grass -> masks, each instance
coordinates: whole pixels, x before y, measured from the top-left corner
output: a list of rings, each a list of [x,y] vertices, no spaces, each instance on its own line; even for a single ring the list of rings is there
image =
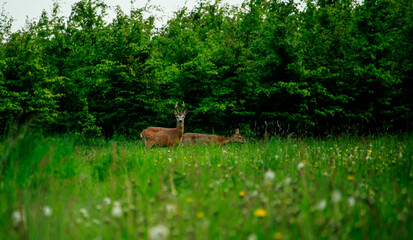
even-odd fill
[[[413,141],[412,135],[359,138],[354,137],[317,140],[311,138],[295,139],[272,138],[267,142],[257,142],[240,145],[234,144],[223,147],[213,146],[196,146],[176,149],[156,148],[146,152],[142,141],[119,139],[107,141],[100,139],[81,140],[72,136],[44,137],[29,133],[22,134],[2,140],[0,144],[0,239],[238,239],[411,239],[413,231],[412,183]]]

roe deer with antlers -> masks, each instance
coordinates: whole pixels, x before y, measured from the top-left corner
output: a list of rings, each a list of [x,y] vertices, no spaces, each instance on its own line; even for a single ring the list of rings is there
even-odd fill
[[[140,135],[145,142],[146,148],[148,149],[155,145],[155,146],[168,147],[173,147],[182,143],[182,139],[184,131],[184,120],[186,113],[187,115],[187,110],[184,103],[182,104],[183,108],[180,112],[177,108],[178,104],[177,102],[173,111],[173,112],[177,120],[177,128],[150,127],[142,131]]]
[[[236,133],[233,135],[229,137],[223,137],[215,135],[204,134],[196,133],[185,133],[183,136],[182,145],[185,146],[197,144],[197,143],[206,144],[225,145],[229,143],[239,143],[243,144],[244,142],[243,138],[242,137],[239,133],[239,129],[236,129]]]

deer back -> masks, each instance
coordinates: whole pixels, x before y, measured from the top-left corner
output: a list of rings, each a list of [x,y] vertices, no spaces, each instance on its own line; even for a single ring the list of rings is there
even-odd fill
[[[141,138],[145,141],[146,147],[149,148],[153,146],[153,145],[167,147],[171,147],[177,144],[177,132],[176,128],[170,128],[154,127],[150,127],[144,130],[143,130],[141,134]]]

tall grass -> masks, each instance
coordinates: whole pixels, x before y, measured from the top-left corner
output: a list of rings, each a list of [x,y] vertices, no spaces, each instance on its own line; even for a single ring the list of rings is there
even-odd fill
[[[361,138],[338,138],[325,140],[272,138],[267,142],[247,143],[243,145],[178,147],[174,149],[158,148],[147,151],[140,140],[117,139],[106,141],[101,139],[81,140],[72,136],[45,137],[28,133],[21,133],[3,140],[0,145],[1,166],[0,173],[0,239],[200,239],[408,239],[413,236],[412,189],[412,157],[413,143],[411,135]]]

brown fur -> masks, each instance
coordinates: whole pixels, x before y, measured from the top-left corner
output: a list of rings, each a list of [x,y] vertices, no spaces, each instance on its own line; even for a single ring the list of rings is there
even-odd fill
[[[147,149],[153,147],[151,146],[171,147],[171,148],[182,143],[182,139],[184,131],[184,118],[187,112],[183,103],[183,111],[179,111],[176,104],[173,112],[177,119],[177,128],[150,127],[142,131],[140,135],[144,141]]]
[[[183,134],[182,145],[185,146],[192,145],[201,143],[202,144],[207,144],[224,145],[235,142],[235,143],[239,143],[243,144],[244,142],[242,136],[238,133],[235,134],[229,137],[222,137],[217,135],[213,135],[196,133],[185,133]]]
[[[177,130],[178,129],[174,128],[150,127],[144,130],[143,130],[141,134],[140,133],[141,137],[145,142],[146,146],[146,148],[150,148],[153,146],[172,147],[176,145],[177,143],[178,137]]]

